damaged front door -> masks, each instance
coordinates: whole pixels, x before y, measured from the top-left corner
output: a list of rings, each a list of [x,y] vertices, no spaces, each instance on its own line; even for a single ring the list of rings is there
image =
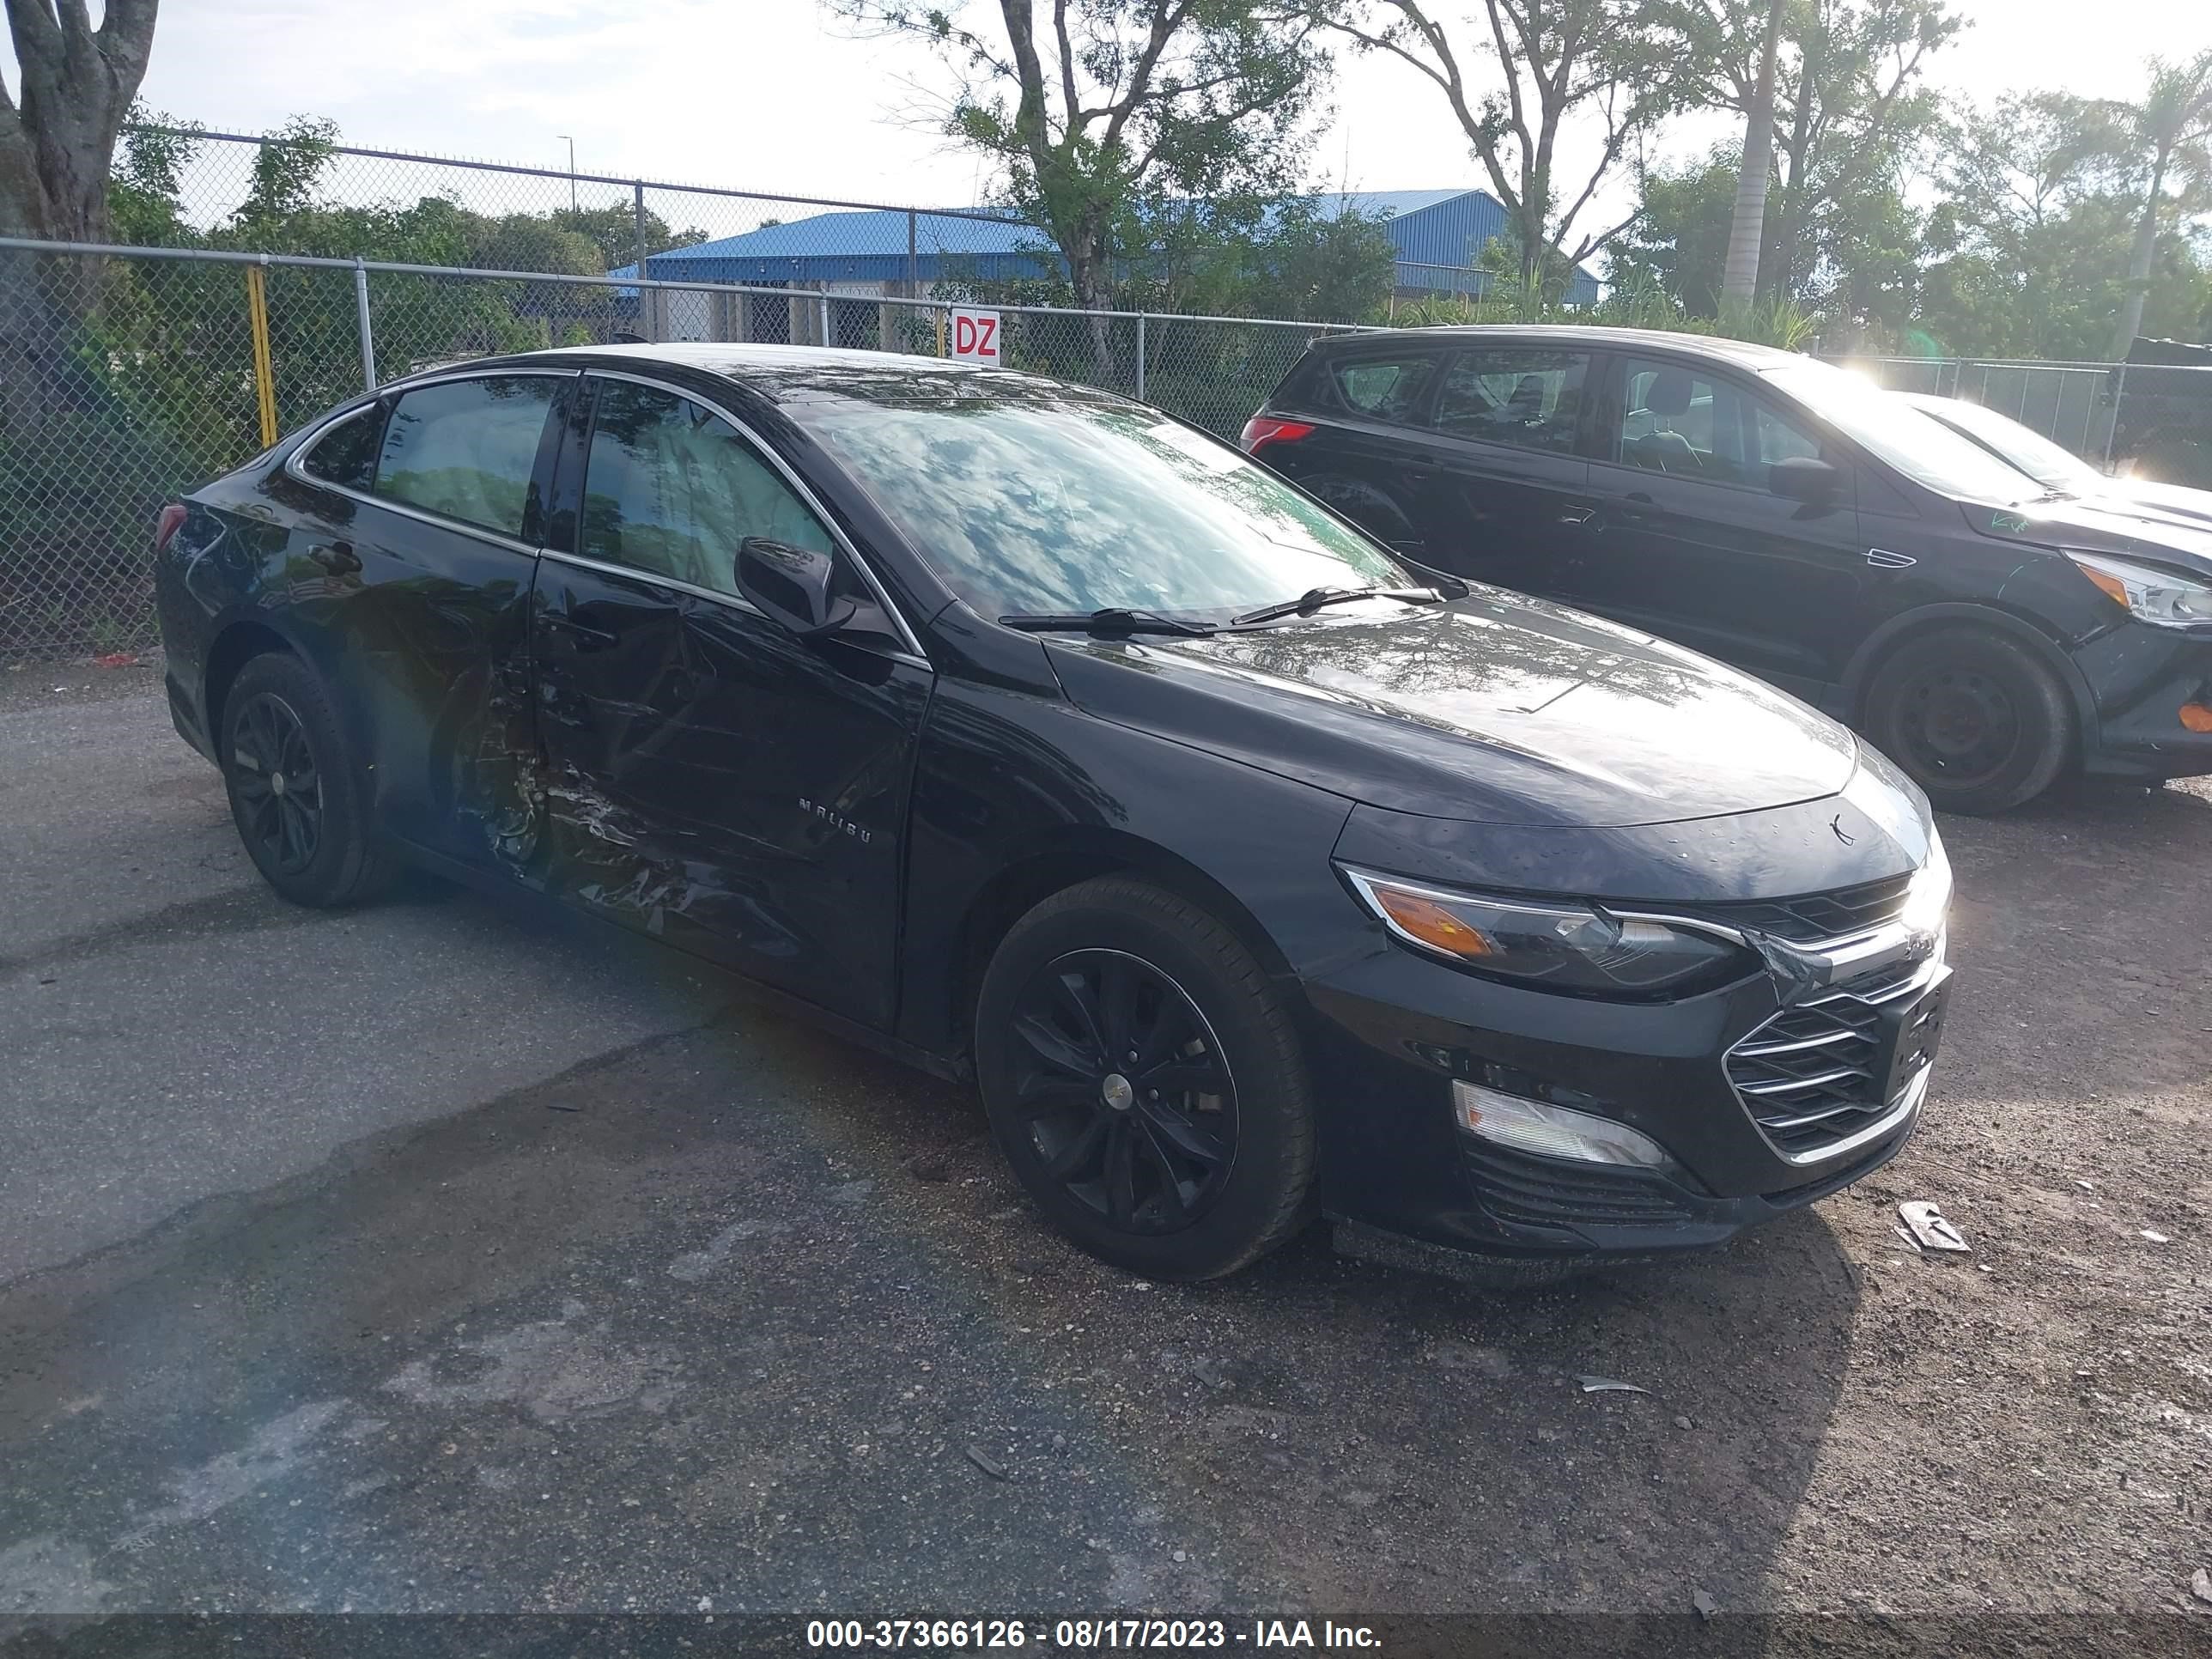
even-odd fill
[[[577,415],[581,492],[557,486],[567,511],[541,563],[532,617],[554,886],[584,906],[869,1024],[890,1024],[907,789],[931,672],[888,638],[860,630],[811,640],[795,637],[738,595],[736,554],[748,536],[832,553],[857,599],[873,598],[824,523],[772,459],[720,415],[660,386],[609,376],[591,378]]]

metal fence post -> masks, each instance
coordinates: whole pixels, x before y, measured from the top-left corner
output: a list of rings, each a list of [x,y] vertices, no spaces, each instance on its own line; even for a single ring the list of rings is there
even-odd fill
[[[279,437],[276,409],[272,356],[266,297],[266,255],[260,263],[249,265],[246,270],[250,336],[260,436],[264,447],[273,446]]]
[[[633,183],[634,238],[636,274],[640,282],[637,289],[641,333],[647,340],[658,339],[655,313],[657,295],[643,285],[648,276],[645,216],[646,211],[643,180],[637,180]]]
[[[917,216],[910,208],[907,213],[907,278],[908,295],[909,299],[919,297]]]
[[[2118,366],[2113,384],[2112,408],[2110,420],[2106,422],[2101,470],[2109,474],[2112,465],[2112,454],[2125,386],[2127,365],[2124,362]]]
[[[819,329],[819,343],[825,347],[832,344],[830,305],[826,282],[817,298]]]
[[[355,262],[354,281],[357,328],[365,391],[374,392],[378,384],[375,364],[368,270],[364,258],[357,256]]]
[[[1139,401],[1143,401],[1146,395],[1146,313],[1139,311],[1135,318],[1135,360],[1134,395]]]

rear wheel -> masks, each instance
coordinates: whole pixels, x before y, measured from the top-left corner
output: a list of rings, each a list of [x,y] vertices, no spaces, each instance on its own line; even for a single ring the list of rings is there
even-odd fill
[[[389,875],[390,859],[368,823],[365,795],[331,700],[318,678],[300,659],[285,652],[253,658],[240,671],[223,701],[220,759],[235,825],[249,855],[270,886],[295,903],[320,908],[344,906],[372,896]]]
[[[979,1080],[995,1137],[1030,1197],[1074,1243],[1104,1261],[1156,1278],[1199,1280],[1237,1271],[1282,1243],[1306,1219],[1316,1141],[1310,1085],[1290,1018],[1251,953],[1212,915],[1142,881],[1116,877],[1090,881],[1045,900],[1015,925],[990,962],[977,1004],[975,1044]]]
[[[1982,629],[1942,629],[1911,637],[1881,663],[1870,681],[1865,701],[1865,730],[1876,744],[1922,786],[1936,808],[1966,813],[1996,813],[2018,805],[2041,793],[2055,781],[2072,750],[2076,721],[2072,700],[2056,674],[2022,642]]]

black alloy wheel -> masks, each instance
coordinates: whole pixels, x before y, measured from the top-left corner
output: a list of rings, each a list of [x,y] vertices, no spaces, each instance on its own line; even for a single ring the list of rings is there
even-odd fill
[[[1284,999],[1242,938],[1197,904],[1128,874],[1089,879],[1042,900],[1006,933],[986,968],[975,1001],[975,1069],[996,1141],[1034,1203],[1071,1241],[1103,1261],[1152,1278],[1194,1281],[1232,1273],[1275,1248],[1310,1219],[1316,1138],[1311,1087],[1297,1028]]]
[[[2052,671],[2023,642],[1981,629],[1943,629],[1911,637],[1881,664],[1869,685],[1864,726],[1874,742],[1920,784],[1937,809],[1973,813],[2001,812],[2039,795],[2057,778],[2072,750],[2075,719],[2072,700]]]
[[[295,903],[326,908],[356,902],[374,893],[392,872],[392,858],[370,822],[366,792],[330,696],[304,661],[287,652],[269,652],[246,663],[221,700],[219,755],[233,817],[245,849],[265,880],[282,896]]]
[[[258,866],[296,877],[310,866],[322,846],[325,803],[322,781],[301,714],[276,691],[261,691],[237,704],[231,712],[230,785],[242,808],[239,828]]]
[[[1118,1230],[1141,1234],[1169,1233],[1194,1224],[1217,1202],[1236,1158],[1237,1086],[1212,1030],[1184,988],[1155,965],[1122,951],[1096,949],[1071,952],[1043,965],[1030,979],[1016,1004],[1012,1031],[1020,1046],[1014,1106],[1047,1172],[1071,1198]]]

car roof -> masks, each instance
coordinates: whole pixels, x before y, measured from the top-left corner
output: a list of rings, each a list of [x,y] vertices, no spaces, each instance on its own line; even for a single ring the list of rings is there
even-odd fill
[[[1047,392],[1110,400],[1113,396],[1028,374],[884,349],[833,348],[753,343],[639,342],[554,349],[479,360],[467,367],[516,367],[536,362],[587,367],[682,369],[725,379],[775,404],[805,403],[858,394],[878,402],[934,402],[988,397],[993,391],[1029,401]]]
[[[1492,324],[1373,330],[1323,337],[1309,349],[1328,354],[1365,350],[1393,343],[1450,344],[1489,342],[1548,346],[1641,346],[1725,360],[1752,368],[1804,360],[1801,355],[1757,343],[1719,337],[1598,325]]]

